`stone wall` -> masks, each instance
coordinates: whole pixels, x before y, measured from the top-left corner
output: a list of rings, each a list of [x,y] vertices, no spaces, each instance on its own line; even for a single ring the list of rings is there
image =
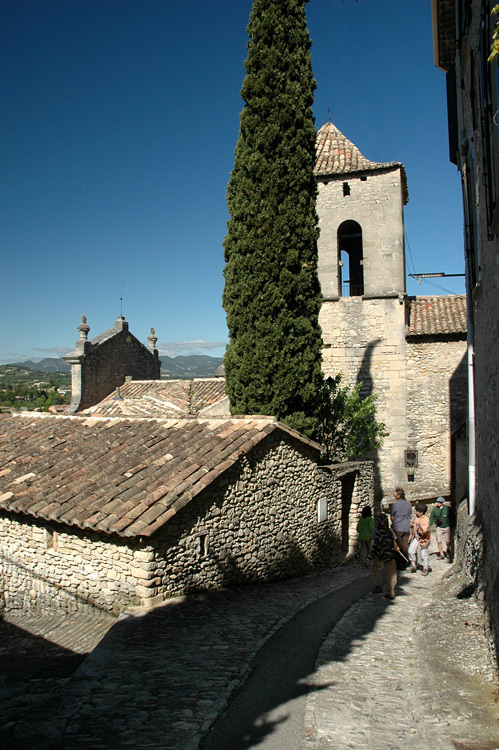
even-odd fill
[[[350,472],[355,481],[348,519],[350,530],[356,525],[361,507],[373,501],[372,464],[368,462],[355,463],[347,470],[344,465],[318,470],[315,461],[315,450],[299,454],[291,442],[272,439],[259,446],[170,520],[158,536],[154,552],[150,556],[151,577],[140,594],[152,602],[164,597],[200,589],[266,581],[298,575],[342,561],[355,548],[356,532],[351,530],[351,546],[342,551],[341,524],[341,475]],[[323,497],[327,498],[327,520],[318,523],[318,500]]]
[[[339,372],[344,375],[343,385],[353,385],[363,382],[362,396],[373,394],[377,395],[377,419],[385,423],[389,436],[373,458],[376,469],[375,475],[376,497],[391,496],[394,487],[400,485],[405,486],[404,452],[407,447],[405,337],[405,307],[397,296],[373,299],[350,297],[323,303],[320,315],[324,343],[323,358],[323,369],[326,376],[336,376]]]
[[[7,610],[72,611],[85,603],[116,612],[130,605],[149,606],[170,596],[200,589],[265,581],[294,576],[340,562],[354,553],[357,545],[356,526],[360,511],[365,504],[373,505],[373,468],[369,461],[318,468],[316,450],[292,438],[283,440],[270,436],[181,510],[159,531],[145,542],[123,540],[4,515],[0,517],[3,595],[2,606]],[[318,520],[318,502],[326,506],[327,516],[322,522]]]
[[[373,515],[377,515],[382,511],[381,504],[374,498],[374,464],[370,460],[361,462],[348,462],[321,467],[318,478],[319,482],[319,492],[321,496],[332,496],[337,498],[334,511],[331,517],[330,522],[335,541],[334,551],[334,562],[341,562],[344,558],[356,553],[359,545],[357,529],[357,525],[362,509],[368,505],[373,511]]]
[[[418,465],[414,472],[414,484],[407,484],[407,499],[416,499],[411,496],[416,494],[419,499],[430,499],[439,496],[449,497],[453,494],[451,461],[455,453],[452,443],[452,437],[467,421],[467,388],[466,341],[457,337],[454,341],[420,337],[408,339],[406,348],[407,378],[407,447],[418,450]],[[415,493],[410,487],[416,488]]]
[[[385,424],[389,434],[376,454],[370,456],[375,462],[375,490],[377,498],[391,497],[394,486],[403,486],[410,501],[431,499],[440,495],[448,497],[454,494],[456,473],[460,471],[455,462],[462,457],[462,451],[452,444],[452,437],[466,421],[467,386],[466,341],[462,336],[406,338],[406,308],[404,299],[396,296],[382,298],[350,297],[324,302],[320,314],[324,342],[323,367],[326,376],[344,375],[343,384],[353,386],[359,382],[363,383],[362,395],[377,394],[377,419]],[[412,475],[405,464],[405,450],[418,450],[418,467]]]
[[[52,611],[72,612],[84,605],[90,604],[100,609],[117,612],[125,606],[141,603],[135,591],[142,579],[143,571],[140,567],[142,545],[126,543],[115,538],[111,540],[100,535],[82,532],[77,529],[45,524],[34,519],[28,519],[2,514],[0,518],[1,557],[1,588],[0,609],[43,612]]]
[[[499,136],[497,124],[499,93],[497,85],[497,65],[487,62],[496,18],[491,13],[495,0],[468,3],[466,15],[459,20],[462,27],[450,47],[452,53],[439,61],[455,91],[449,89],[450,155],[460,171],[463,194],[467,284],[474,352],[476,483],[476,514],[472,519],[480,530],[479,542],[483,549],[483,556],[477,565],[469,554],[463,562],[472,578],[478,565],[486,582],[485,593],[495,633],[496,645],[499,652],[499,495],[499,358],[497,352],[499,333]],[[440,3],[444,21],[441,29],[454,28],[454,4]]]

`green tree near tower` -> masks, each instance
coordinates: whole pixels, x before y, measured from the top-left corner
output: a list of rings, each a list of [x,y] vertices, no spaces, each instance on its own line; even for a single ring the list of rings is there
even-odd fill
[[[248,26],[249,42],[241,95],[245,104],[240,117],[240,131],[227,196],[230,219],[224,244],[226,265],[223,303],[226,313],[230,339],[225,358],[226,384],[233,414],[263,414],[275,416],[293,428],[311,436],[315,434],[323,384],[321,365],[322,339],[318,319],[321,297],[317,271],[317,245],[316,182],[314,174],[316,132],[312,110],[315,85],[311,64],[310,42],[305,15],[306,0],[254,0]]]

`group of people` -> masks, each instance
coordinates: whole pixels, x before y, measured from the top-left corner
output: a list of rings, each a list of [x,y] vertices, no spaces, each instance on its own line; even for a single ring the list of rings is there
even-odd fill
[[[390,508],[391,528],[387,514],[379,514],[375,527],[370,506],[366,506],[363,510],[357,526],[361,550],[361,564],[367,568],[368,560],[372,560],[371,572],[375,593],[382,593],[381,568],[385,569],[387,592],[384,596],[392,601],[395,597],[395,588],[397,581],[397,567],[404,568],[408,563],[411,574],[417,572],[417,554],[419,549],[422,566],[422,575],[426,576],[430,572],[429,559],[430,529],[435,523],[438,552],[437,559],[450,558],[451,533],[451,508],[446,505],[443,497],[438,497],[434,508],[429,518],[426,514],[426,504],[418,503],[414,506],[415,518],[411,504],[406,498],[403,488],[396,488],[394,495],[395,500]]]

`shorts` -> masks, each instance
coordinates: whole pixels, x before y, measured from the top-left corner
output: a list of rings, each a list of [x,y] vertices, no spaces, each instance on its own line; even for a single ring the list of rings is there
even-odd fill
[[[437,543],[441,543],[445,542],[450,545],[450,527],[446,528],[436,527],[436,535]]]

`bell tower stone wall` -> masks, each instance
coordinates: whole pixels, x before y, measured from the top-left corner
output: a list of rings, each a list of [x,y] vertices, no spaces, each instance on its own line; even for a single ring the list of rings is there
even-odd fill
[[[405,282],[403,166],[396,164],[366,170],[362,172],[319,176],[317,206],[320,226],[318,271],[324,300],[320,315],[324,343],[323,368],[326,377],[342,373],[344,385],[353,386],[362,381],[362,396],[377,394],[377,420],[384,422],[389,435],[380,449],[370,456],[375,462],[375,490],[377,498],[391,498],[394,486],[406,486],[407,479],[404,459],[407,441],[406,303]],[[350,258],[349,269],[341,261]]]
[[[377,395],[377,419],[385,423],[389,436],[385,439],[382,447],[371,456],[375,463],[375,484],[377,497],[390,496],[395,486],[405,486],[404,452],[407,447],[407,442],[405,332],[405,306],[398,296],[373,299],[357,297],[342,298],[335,301],[324,302],[319,316],[324,338],[323,369],[326,377],[343,373],[343,385],[353,386],[362,381],[363,385],[361,393],[364,397],[373,394]]]
[[[343,295],[344,290],[340,289],[340,265],[338,231],[345,222],[355,221],[362,229],[362,243],[364,278],[363,295],[405,294],[405,272],[403,198],[401,179],[401,166],[382,170],[378,170],[355,175],[345,174],[332,177],[319,177],[317,204],[320,232],[318,244],[318,271],[324,299],[328,300]]]
[[[376,500],[384,500],[385,507],[391,503],[394,487],[402,486],[410,500],[431,500],[440,495],[449,498],[458,494],[465,412],[466,370],[463,357],[466,349],[466,310],[463,296],[407,298],[405,283],[404,206],[408,199],[406,175],[401,162],[379,163],[368,161],[330,121],[318,131],[316,173],[318,185],[317,210],[319,218],[318,269],[323,298],[320,316],[323,338],[323,369],[326,377],[343,374],[343,385],[354,386],[362,382],[361,396],[377,395],[377,419],[385,424],[388,435],[381,446],[368,457],[374,461]]]

